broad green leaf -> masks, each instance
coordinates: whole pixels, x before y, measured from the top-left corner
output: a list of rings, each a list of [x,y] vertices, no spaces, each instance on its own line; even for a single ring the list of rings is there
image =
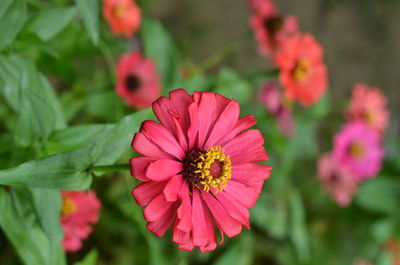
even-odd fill
[[[31,204],[30,201],[32,199],[29,193],[26,189],[14,189],[8,192],[4,189],[0,189],[0,210],[2,214],[0,216],[0,225],[7,236],[13,245],[24,264],[29,265],[44,265],[65,264],[65,257],[60,243],[52,249],[52,248],[48,239],[38,223]]]
[[[10,106],[18,115],[17,129],[15,134],[15,138],[18,146],[28,146],[38,139],[46,139],[54,129],[59,129],[64,128],[66,124],[60,104],[52,87],[43,75],[39,73],[32,62],[19,56],[0,56],[0,92],[4,97],[6,101]]]
[[[371,232],[376,241],[382,243],[386,242],[387,240],[395,234],[396,224],[397,224],[397,220],[393,219],[385,219],[375,222],[371,227]]]
[[[368,180],[362,184],[358,193],[355,199],[357,203],[365,209],[377,212],[391,215],[399,217],[400,215],[399,209],[400,201],[400,183],[395,179],[391,179],[387,177],[383,176],[378,176],[374,179]]]
[[[116,117],[116,113],[121,112],[124,108],[123,104],[124,104],[122,100],[118,97],[114,91],[106,91],[104,92],[99,92],[94,94],[89,97],[86,105],[87,111],[90,115],[103,119],[110,122],[115,121]]]
[[[51,154],[63,152],[78,148],[84,145],[91,140],[93,136],[104,130],[112,127],[114,125],[106,124],[94,124],[90,125],[80,125],[69,127],[59,131],[54,132],[50,137],[47,146],[47,153]]]
[[[115,163],[120,156],[125,152],[130,149],[130,144],[134,134],[139,128],[142,121],[149,118],[150,114],[150,110],[142,110],[124,118],[121,122],[111,127],[105,129],[93,136],[84,146],[67,152],[51,155],[43,158],[30,161],[13,168],[4,170],[0,170],[0,184],[7,185],[39,188],[62,189],[79,190],[88,188],[92,179],[89,168],[94,165],[107,165]]]
[[[222,94],[226,97],[234,99],[241,103],[247,102],[251,99],[252,95],[252,87],[250,83],[244,79],[236,72],[228,68],[224,68],[219,72],[216,82],[216,88],[215,92]]]
[[[309,243],[305,218],[303,202],[301,197],[297,190],[291,190],[289,195],[291,215],[291,228],[290,235],[298,256],[303,263],[308,261],[310,257],[310,252]]]
[[[165,92],[179,88],[174,86],[179,79],[179,64],[180,60],[178,51],[168,33],[162,25],[161,23],[148,17],[144,17],[142,21],[141,34],[143,45],[145,55],[155,61],[158,73],[162,76],[162,86]]]
[[[11,44],[23,26],[26,21],[28,16],[27,12],[26,1],[24,0],[2,0],[0,6],[0,50]]]
[[[77,11],[75,7],[66,7],[64,8],[60,8],[46,9],[40,12],[30,25],[30,31],[36,34],[40,38],[44,41],[48,41],[54,37],[71,22],[75,15]]]
[[[97,249],[93,249],[88,253],[82,261],[74,263],[74,265],[95,265],[97,261],[98,253]]]
[[[99,0],[75,0],[76,3],[84,24],[89,33],[90,36],[94,44],[97,45],[99,38]]]

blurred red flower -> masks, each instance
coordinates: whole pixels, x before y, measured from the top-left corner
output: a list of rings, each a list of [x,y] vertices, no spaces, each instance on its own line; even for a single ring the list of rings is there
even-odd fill
[[[163,236],[172,223],[173,241],[182,249],[189,251],[198,246],[201,252],[214,250],[218,244],[222,243],[224,234],[231,238],[240,233],[243,226],[250,228],[248,208],[254,207],[265,180],[270,176],[271,167],[254,163],[269,159],[263,147],[264,139],[259,130],[245,130],[257,123],[252,115],[239,119],[240,107],[238,102],[210,92],[195,92],[192,96],[182,89],[171,91],[169,98],[162,97],[153,103],[153,109],[160,123],[148,120],[143,122],[140,130],[134,137],[131,147],[144,156],[131,159],[131,175],[144,182],[133,190],[133,197],[140,206],[146,206],[143,212],[149,230],[157,236]],[[220,230],[221,241],[217,243],[215,227]]]
[[[250,19],[250,24],[254,31],[256,40],[258,41],[259,47],[259,52],[263,55],[271,54],[279,48],[286,39],[297,33],[299,30],[297,19],[293,16],[282,16],[277,9],[272,0],[252,0],[249,5],[252,11],[252,15]]]
[[[91,226],[98,222],[99,216],[99,211],[101,207],[101,204],[93,191],[62,191],[62,196],[63,202],[61,212],[61,222],[64,233],[63,246],[66,252],[73,252],[82,248],[82,240],[88,237],[92,230]]]
[[[287,98],[293,100],[298,99],[302,105],[307,106],[316,103],[325,92],[327,88],[328,79],[326,66],[323,62],[323,49],[320,44],[316,42],[314,38],[309,34],[302,35],[296,35],[286,41],[278,52],[276,53],[274,58],[275,62],[281,71],[279,77],[281,83],[284,88],[284,93]]]
[[[355,179],[353,175],[349,173],[346,169],[341,166],[333,159],[331,154],[324,154],[319,158],[318,163],[318,176],[325,191],[331,195],[332,199],[336,201],[337,204],[343,207],[347,207],[350,203],[353,195],[356,193],[359,181]]]
[[[349,107],[348,116],[350,120],[359,120],[364,122],[381,133],[387,128],[389,119],[389,112],[387,108],[387,100],[383,93],[377,88],[371,87],[364,84],[356,84],[353,88],[353,92],[351,102]]]
[[[108,22],[112,30],[115,35],[123,35],[126,37],[130,37],[139,29],[141,21],[141,11],[134,0],[103,0],[103,15]]]
[[[159,82],[159,76],[156,70],[155,64],[152,60],[144,58],[140,52],[133,52],[128,54],[124,54],[119,60],[117,68],[117,79],[116,90],[118,95],[129,105],[136,108],[145,108],[151,106],[152,102],[157,99],[160,95],[161,88]]]

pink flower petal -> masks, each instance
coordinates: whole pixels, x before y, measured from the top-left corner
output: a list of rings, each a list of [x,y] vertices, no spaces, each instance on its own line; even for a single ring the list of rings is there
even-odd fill
[[[189,150],[191,150],[195,145],[197,139],[199,126],[198,112],[198,110],[199,112],[197,103],[193,103],[189,106],[188,110],[190,117],[190,126],[187,133],[189,142]]]
[[[204,211],[207,228],[208,234],[208,243],[206,246],[202,247],[200,247],[200,252],[210,251],[215,249],[217,245],[215,231],[213,219],[208,209],[206,208],[205,207]],[[221,236],[223,239],[223,234]]]
[[[235,180],[230,180],[224,191],[228,193],[234,198],[248,208],[253,208],[259,196],[255,189],[251,187],[249,187],[239,182],[233,181]]]
[[[189,240],[186,244],[180,244],[178,247],[179,249],[187,251],[192,251],[194,247],[193,243],[191,243],[193,242]]]
[[[141,132],[146,135],[149,139],[164,151],[170,154],[179,159],[184,159],[185,154],[181,147],[178,143],[175,138],[168,129],[162,125],[150,120],[142,122],[142,127]]]
[[[175,157],[160,149],[158,146],[148,139],[145,135],[140,132],[139,132],[135,134],[135,135],[131,145],[137,152],[145,156],[155,158],[168,158],[172,159]]]
[[[192,98],[184,89],[179,89],[172,91],[169,93],[171,102],[175,105],[177,112],[179,116],[183,131],[187,131],[190,125],[190,117],[187,110],[193,99]]]
[[[236,181],[240,182],[244,184],[250,185],[259,181],[264,180],[270,177],[270,175],[272,168],[268,166],[252,163],[245,163],[243,164],[236,164],[232,165],[232,179]]]
[[[240,154],[237,154],[233,156],[231,156],[231,160],[232,164],[239,164],[253,162],[259,162],[263,161],[268,160],[268,155],[267,155],[263,146],[259,146],[259,147],[253,150],[248,152],[244,152]]]
[[[240,203],[235,200],[229,193],[223,192],[220,192],[214,196],[221,202],[221,203],[229,214],[235,219],[238,221],[248,229],[250,228],[249,219],[250,215],[248,209]]]
[[[239,119],[236,123],[232,130],[227,133],[223,138],[219,139],[216,143],[216,145],[222,146],[224,145],[239,134],[241,132],[247,129],[256,124],[256,121],[253,115],[249,115]]]
[[[189,232],[192,228],[192,221],[191,217],[192,207],[191,199],[189,193],[189,186],[187,182],[184,182],[181,187],[181,189],[178,195],[179,200],[181,200],[181,204],[177,211],[177,216],[179,220],[177,224],[177,228],[182,231],[187,232]]]
[[[165,186],[167,182],[156,182],[150,181],[152,182],[147,182],[139,184],[137,187],[133,189],[132,194],[133,197],[139,206],[143,206],[148,205],[150,201],[154,199],[159,193],[161,193]]]
[[[150,222],[146,225],[147,229],[155,235],[159,237],[163,236],[170,226],[172,222],[174,219],[176,212],[176,204],[173,204],[173,207],[170,207],[168,211],[162,216],[157,220],[153,222]]]
[[[155,161],[155,159],[147,157],[136,157],[131,159],[130,158],[131,171],[131,175],[138,179],[142,181],[149,181],[149,180],[146,176],[145,171],[147,167],[150,163]]]
[[[239,117],[240,109],[239,103],[233,100],[229,102],[229,103],[226,107],[222,112],[216,121],[214,126],[204,146],[207,149],[214,145],[221,138],[231,131],[231,129],[235,126],[237,122]]]
[[[228,213],[220,202],[210,194],[206,192],[202,192],[203,196],[207,205],[213,216],[219,228],[224,233],[229,237],[232,237],[240,233],[242,229],[242,225],[237,221],[233,218]]]
[[[198,104],[199,105],[198,110],[198,116],[199,126],[198,133],[199,131],[198,138],[198,146],[202,148],[207,139],[213,124],[213,120],[215,120],[216,110],[216,101],[215,94],[211,92],[202,92]],[[196,99],[196,95],[197,91],[194,96]]]
[[[182,185],[183,181],[184,181],[182,175],[175,175],[169,180],[163,191],[166,201],[171,202],[175,201],[178,199],[178,195]]]
[[[172,241],[178,244],[187,244],[187,243],[190,239],[190,232],[186,232],[182,231],[177,228],[176,221],[173,226],[173,237]]]
[[[164,181],[176,175],[180,172],[182,171],[182,163],[174,160],[166,159],[161,159],[151,163],[147,166],[146,172],[146,176],[150,179],[154,181]]]
[[[145,220],[149,222],[153,222],[159,219],[166,213],[174,206],[174,203],[168,202],[165,200],[164,195],[160,192],[154,199],[150,201],[150,202],[145,209],[144,207],[143,213]]]
[[[229,155],[232,157],[238,154],[242,154],[249,151],[256,149],[258,147],[263,145],[264,141],[264,139],[259,130],[253,129],[244,132],[240,134],[223,146],[225,151],[225,154]]]
[[[152,103],[152,107],[153,111],[158,119],[164,127],[165,126],[173,135],[175,132],[175,127],[173,122],[169,113],[172,111],[173,112],[177,113],[175,106],[171,101],[165,97],[160,97],[160,98]]]
[[[199,193],[200,192],[196,189],[193,190],[192,220],[193,226],[192,230],[193,244],[196,246],[204,246],[206,245],[208,241],[207,234],[207,225],[205,219],[203,207],[203,203],[200,197]]]

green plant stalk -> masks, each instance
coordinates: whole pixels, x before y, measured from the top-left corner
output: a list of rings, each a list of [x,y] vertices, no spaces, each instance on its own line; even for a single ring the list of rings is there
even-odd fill
[[[116,164],[114,165],[94,166],[90,167],[89,170],[91,172],[110,172],[121,171],[130,170],[130,164]]]

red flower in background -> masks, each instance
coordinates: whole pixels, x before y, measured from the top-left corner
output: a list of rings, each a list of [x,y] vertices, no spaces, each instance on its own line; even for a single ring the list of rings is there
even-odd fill
[[[255,129],[244,131],[256,123],[252,115],[239,118],[240,107],[237,102],[210,92],[195,92],[192,96],[182,89],[171,91],[169,98],[162,97],[153,103],[153,109],[160,123],[148,120],[142,123],[141,129],[134,137],[131,147],[144,156],[131,159],[131,175],[144,182],[133,190],[133,197],[140,206],[146,206],[143,212],[149,230],[158,237],[163,236],[172,223],[173,241],[182,249],[189,251],[198,246],[201,252],[215,250],[217,243],[215,227],[220,231],[222,244],[224,233],[230,238],[240,233],[243,226],[249,228],[249,211],[255,204],[263,185],[264,180],[270,176],[271,167],[254,163],[269,159],[263,147],[264,139],[260,132]]]
[[[383,93],[377,88],[371,87],[364,84],[356,84],[353,88],[352,98],[349,109],[348,114],[349,119],[362,121],[367,124],[381,133],[387,128],[388,124],[389,116],[389,112],[387,108],[387,100]]]
[[[141,21],[141,11],[134,0],[103,0],[103,15],[107,20],[111,28],[115,35],[123,35],[126,37],[131,37],[139,29]]]
[[[279,77],[281,83],[284,88],[284,94],[288,99],[299,100],[302,105],[307,106],[316,103],[325,92],[327,88],[327,70],[325,65],[323,62],[323,49],[320,44],[316,42],[314,38],[309,34],[302,35],[297,35],[287,40],[276,54],[274,58],[275,62],[281,71]]]
[[[298,32],[299,30],[297,19],[293,16],[282,16],[278,11],[272,0],[252,0],[250,3],[250,8],[253,13],[250,19],[250,24],[254,31],[256,40],[258,41],[259,47],[259,52],[264,55],[273,53],[290,37]]]
[[[336,202],[338,204],[343,207],[349,206],[353,195],[356,193],[359,182],[346,169],[341,166],[333,159],[331,154],[325,154],[320,157],[318,164],[318,176],[325,191],[327,191]]]
[[[158,98],[160,94],[161,88],[159,84],[159,76],[156,70],[154,62],[149,59],[143,58],[140,52],[131,52],[133,53],[126,54],[121,57],[118,63],[117,70],[117,79],[116,90],[118,95],[123,98],[128,105],[137,108],[145,108],[151,106],[152,102]]]
[[[61,223],[64,233],[64,238],[62,243],[64,248],[67,252],[73,252],[82,248],[82,240],[88,237],[92,230],[91,226],[98,222],[99,216],[99,211],[101,207],[101,204],[93,191],[62,191],[62,196],[63,202],[61,212]]]

